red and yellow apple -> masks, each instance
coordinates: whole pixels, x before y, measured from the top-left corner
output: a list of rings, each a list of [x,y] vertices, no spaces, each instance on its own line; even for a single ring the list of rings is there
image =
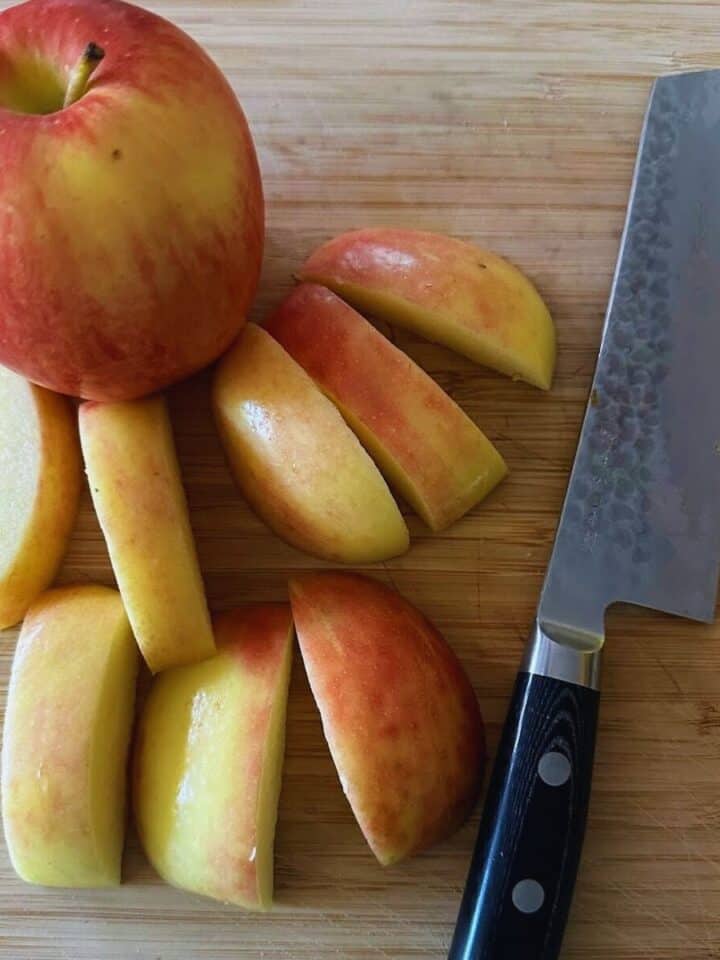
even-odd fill
[[[532,283],[512,264],[487,250],[453,238],[428,232],[383,227],[352,231],[336,237],[314,251],[302,267],[300,277],[329,287],[358,309],[447,346],[481,364],[546,390],[551,384],[555,358],[555,333],[551,315]]]
[[[91,494],[126,610],[141,652],[152,672],[208,657],[214,652],[214,639],[167,410],[163,398],[156,396],[141,400],[110,403],[86,402],[80,406],[80,435]]]
[[[125,823],[126,761],[132,723],[138,654],[118,592],[95,584],[48,590],[33,604],[23,624],[14,657],[5,718],[2,759],[2,815],[8,849],[14,869],[25,881],[50,886],[89,887],[111,886],[119,883]]]
[[[334,402],[391,483],[434,530],[443,530],[485,497],[506,474],[504,461],[483,433],[452,399],[416,364],[333,292],[315,284],[301,284],[290,293],[266,324],[268,330]]]
[[[292,649],[292,621],[287,604],[263,604],[236,609],[215,618],[217,654],[204,662],[169,670],[154,680],[139,722],[134,767],[134,804],[136,821],[145,852],[160,875],[173,885],[251,909],[266,909],[271,905],[273,888],[273,848],[284,751],[285,717]]]
[[[464,821],[476,800],[481,783],[485,757],[483,725],[474,691],[457,658],[434,626],[395,591],[371,579],[355,574],[330,572],[297,576],[290,583],[293,619],[313,695],[320,710],[324,731],[344,791],[367,841],[381,864],[391,864],[444,838]]]
[[[77,511],[82,469],[74,412],[68,400],[32,384],[6,368],[0,367],[0,630],[9,627],[22,619],[31,603],[52,581],[65,551]]]
[[[377,468],[331,402],[318,389],[308,375],[267,332],[250,323],[218,366],[213,385],[213,399],[216,420],[235,479],[251,505],[281,537],[298,547],[323,558],[356,564],[383,560],[404,552],[408,546],[408,531],[399,510]]]
[[[35,382],[61,392],[100,400],[136,398],[177,380],[206,365],[227,347],[243,324],[257,284],[263,245],[263,202],[259,171],[248,125],[232,89],[213,62],[192,39],[163,18],[118,0],[29,0],[0,14],[0,361]]]

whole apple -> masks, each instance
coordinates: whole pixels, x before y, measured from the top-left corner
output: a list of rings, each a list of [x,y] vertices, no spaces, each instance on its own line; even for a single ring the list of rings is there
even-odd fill
[[[100,400],[135,398],[161,388],[207,365],[226,348],[241,328],[256,289],[262,257],[264,218],[261,180],[253,143],[242,109],[223,74],[193,40],[165,19],[118,0],[31,0],[0,13],[0,361],[35,382],[64,393]]]

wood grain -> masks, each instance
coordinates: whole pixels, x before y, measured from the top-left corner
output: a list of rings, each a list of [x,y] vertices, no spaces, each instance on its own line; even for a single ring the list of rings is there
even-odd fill
[[[656,73],[720,65],[716,42],[719,5],[711,2],[487,0],[335,0],[331,3],[296,0],[178,0],[151,4],[197,37],[226,70],[246,108],[259,149],[268,201],[267,253],[257,316],[278,300],[290,283],[291,272],[316,243],[349,227],[387,223],[441,230],[484,243],[515,260],[536,279],[557,320],[560,348],[557,384],[549,396],[481,370],[437,347],[400,334],[395,337],[497,442],[513,473],[492,498],[445,534],[432,536],[412,517],[413,548],[405,557],[374,569],[437,621],[470,673],[486,716],[493,750],[542,577],[589,384],[623,217],[640,125],[651,79]],[[372,861],[342,796],[301,671],[295,670],[290,708],[288,749],[277,842],[277,911],[259,918],[172,890],[156,879],[131,837],[122,889],[114,892],[56,892],[30,888],[16,879],[0,849],[0,956],[5,960],[331,960],[438,960],[446,955],[478,818],[449,841],[405,865],[383,870]],[[594,792],[579,884],[563,956],[567,960],[710,960],[720,955],[720,626],[705,627],[631,609],[611,614]],[[283,597],[289,570],[321,565],[282,544],[251,514],[234,490],[209,419],[206,375],[172,391],[172,411],[211,605],[219,610],[246,600]],[[105,549],[86,495],[61,580],[112,580]],[[6,684],[16,633],[7,631],[0,640],[0,672]]]

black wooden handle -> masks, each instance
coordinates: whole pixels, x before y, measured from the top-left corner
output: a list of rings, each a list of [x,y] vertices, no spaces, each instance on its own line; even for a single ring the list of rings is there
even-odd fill
[[[599,700],[598,691],[562,680],[528,673],[519,673],[499,749],[448,960],[557,960],[570,906],[580,856],[590,792]]]

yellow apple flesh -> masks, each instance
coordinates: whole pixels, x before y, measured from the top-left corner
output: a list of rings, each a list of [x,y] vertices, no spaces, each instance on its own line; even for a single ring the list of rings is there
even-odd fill
[[[305,372],[266,331],[251,323],[219,365],[214,382],[213,393],[216,421],[237,483],[252,506],[280,536],[296,546],[323,558],[350,563],[376,562],[404,552],[408,546],[408,532],[401,515],[380,473],[331,402],[321,393]]]
[[[555,357],[555,332],[550,313],[532,283],[512,264],[489,251],[450,237],[421,231],[383,227],[348,232],[324,244],[310,256],[300,271],[301,279],[322,284],[335,291],[356,308],[445,345],[483,365],[546,390],[551,386]]]
[[[261,604],[239,608],[219,616],[215,620],[217,655],[201,663],[175,668],[155,678],[140,719],[134,762],[134,804],[136,821],[144,850],[160,876],[175,886],[254,910],[264,910],[271,906],[273,889],[273,847],[284,750],[285,718],[292,649],[292,620],[287,604]]]
[[[31,384],[10,370],[0,367],[0,630],[9,627],[22,619],[31,603],[51,582],[61,562],[76,517],[82,470],[76,423],[72,407],[66,399]]]
[[[346,420],[392,484],[434,531],[446,528],[486,496],[507,473],[503,459],[483,433],[452,399],[416,364],[334,293],[315,284],[301,284],[290,293],[267,323],[268,330],[338,406]]]
[[[23,881],[50,886],[87,887],[113,886],[119,883],[125,823],[126,761],[132,721],[138,654],[118,592],[103,586],[85,585],[59,588],[44,593],[32,606],[22,626],[13,663],[5,720],[2,759],[2,817],[12,865]]]
[[[93,502],[106,541],[113,569],[137,642],[152,672],[210,656],[215,651],[212,630],[167,410],[163,398],[153,397],[142,400],[111,403],[87,402],[80,407],[80,437]]]

